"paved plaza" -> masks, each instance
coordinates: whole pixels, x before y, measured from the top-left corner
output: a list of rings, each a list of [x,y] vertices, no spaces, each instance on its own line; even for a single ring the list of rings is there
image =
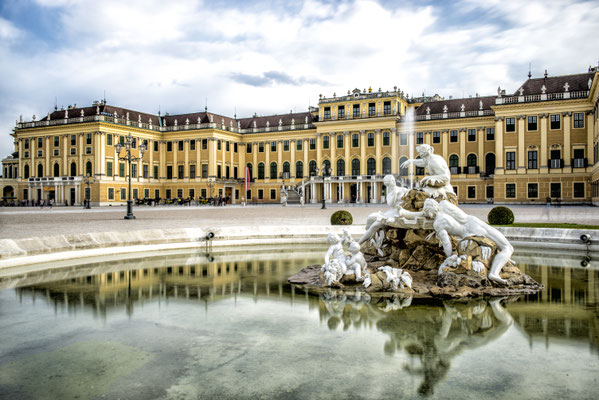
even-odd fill
[[[88,210],[77,207],[58,207],[41,209],[29,207],[0,208],[0,239],[13,238],[13,239],[74,233],[99,232],[197,227],[271,225],[313,225],[330,224],[330,215],[338,209],[347,209],[353,214],[354,224],[365,224],[367,216],[373,212],[387,209],[386,205],[327,205],[327,210],[322,210],[320,205],[312,204],[303,206],[295,205],[284,207],[280,205],[236,206],[213,207],[209,206],[170,206],[152,207],[144,206],[134,207],[135,220],[123,220],[126,210],[125,206],[93,208]],[[510,206],[514,213],[516,222],[546,222],[592,224],[599,225],[599,208],[588,206],[570,206],[554,207],[523,205]],[[486,216],[493,205],[461,204],[463,210],[486,221]]]

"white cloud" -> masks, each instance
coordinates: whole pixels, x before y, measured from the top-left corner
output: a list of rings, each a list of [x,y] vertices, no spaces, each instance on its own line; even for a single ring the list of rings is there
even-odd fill
[[[60,16],[56,21],[61,37],[47,38],[52,47],[40,47],[37,53],[24,52],[18,44],[37,33],[34,26],[24,32],[0,17],[0,37],[12,39],[0,44],[0,57],[11,62],[0,63],[0,72],[4,78],[0,83],[0,126],[7,133],[20,113],[30,120],[31,114],[44,115],[58,96],[58,106],[75,103],[88,104],[106,91],[109,103],[144,111],[188,112],[203,109],[206,99],[210,110],[230,115],[247,116],[253,113],[282,113],[290,109],[305,110],[309,103],[316,105],[319,94],[345,93],[348,89],[368,87],[390,89],[395,85],[413,95],[438,93],[444,95],[493,94],[499,85],[512,92],[525,79],[529,60],[538,76],[547,67],[551,75],[586,71],[586,64],[597,61],[599,45],[592,38],[598,37],[599,6],[593,3],[576,3],[559,0],[548,5],[543,1],[485,1],[463,0],[448,16],[448,10],[419,4],[386,6],[372,0],[349,0],[336,3],[307,0],[300,4],[265,6],[219,7],[210,2],[187,0],[162,1],[158,0],[105,0],[98,2],[67,0],[36,0],[43,7],[50,7]],[[12,151],[10,139],[0,142],[0,151],[4,154]]]

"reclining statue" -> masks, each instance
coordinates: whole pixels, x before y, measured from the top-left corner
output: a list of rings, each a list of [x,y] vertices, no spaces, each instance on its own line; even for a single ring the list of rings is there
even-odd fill
[[[472,236],[482,236],[494,241],[499,251],[494,257],[488,277],[489,279],[502,284],[507,285],[507,281],[500,277],[501,270],[508,261],[513,253],[514,249],[502,233],[476,217],[468,215],[456,206],[446,200],[439,202],[433,199],[426,199],[422,211],[418,212],[412,212],[405,210],[400,211],[401,216],[408,219],[413,219],[424,216],[429,219],[433,219],[433,227],[436,233],[436,237],[442,245],[447,258],[453,257],[453,250],[450,235],[455,236],[461,239]],[[442,269],[445,263],[439,268],[439,274],[443,273]]]
[[[410,164],[427,169],[430,176],[424,177],[420,182],[421,189],[429,193],[434,197],[446,197],[445,195],[449,193],[454,194],[453,189],[450,183],[450,171],[447,163],[442,156],[435,155],[433,147],[427,144],[423,144],[416,147],[416,150],[420,158],[407,160],[401,164],[401,168],[407,168]]]

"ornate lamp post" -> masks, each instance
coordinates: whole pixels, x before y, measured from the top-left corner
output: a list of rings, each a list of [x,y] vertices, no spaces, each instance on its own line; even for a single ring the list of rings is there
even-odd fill
[[[87,174],[85,178],[84,182],[87,186],[86,197],[86,209],[91,209],[90,203],[91,193],[90,185],[93,181],[93,178],[89,175],[91,174]]]
[[[322,205],[321,209],[326,209],[325,202],[325,177],[330,175],[332,172],[332,168],[327,168],[326,164],[323,163],[322,168],[319,170],[318,166],[316,169],[316,175],[318,175],[319,171],[322,173],[323,187],[323,189],[322,194],[323,192],[322,201]]]
[[[133,142],[133,138],[130,133],[125,139],[124,145],[125,151],[125,156],[120,158],[120,152],[123,147],[120,143],[116,143],[115,147],[119,160],[123,160],[128,162],[128,167],[129,171],[128,178],[128,192],[127,209],[127,213],[124,219],[136,219],[132,212],[131,184],[131,162],[141,160],[146,149],[145,145],[141,144],[139,146],[139,152],[140,156],[136,157],[132,156],[131,151],[132,146]]]

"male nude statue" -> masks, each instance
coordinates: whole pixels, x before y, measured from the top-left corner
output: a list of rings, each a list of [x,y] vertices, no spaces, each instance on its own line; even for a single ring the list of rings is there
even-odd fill
[[[453,252],[450,235],[455,236],[461,239],[471,236],[483,236],[495,242],[499,251],[494,257],[488,277],[489,279],[502,284],[507,285],[507,281],[501,278],[499,275],[504,265],[509,261],[514,249],[502,233],[479,219],[473,216],[468,215],[456,206],[448,201],[444,200],[439,203],[433,199],[426,199],[422,211],[418,212],[412,212],[405,210],[400,211],[401,216],[408,219],[413,219],[423,216],[430,219],[434,219],[433,226],[436,236],[442,245],[445,253],[448,258],[452,256]],[[443,273],[442,268],[443,266],[439,269],[439,274]]]
[[[390,223],[396,219],[399,215],[399,209],[401,209],[402,200],[403,196],[407,193],[408,189],[396,186],[396,181],[394,175],[385,175],[383,182],[386,188],[386,199],[387,205],[392,208],[385,212],[377,212],[370,214],[367,218],[366,227],[366,231],[363,236],[359,239],[359,243],[361,244],[369,239],[380,229],[387,223]]]
[[[430,145],[423,144],[416,147],[416,150],[420,158],[407,160],[401,164],[401,168],[407,168],[410,164],[427,169],[430,175],[425,177],[420,181],[421,187],[426,190],[434,194],[438,190],[427,190],[429,188],[443,189],[447,193],[454,193],[451,185],[450,184],[450,171],[446,161],[441,156],[433,154],[434,150]]]

